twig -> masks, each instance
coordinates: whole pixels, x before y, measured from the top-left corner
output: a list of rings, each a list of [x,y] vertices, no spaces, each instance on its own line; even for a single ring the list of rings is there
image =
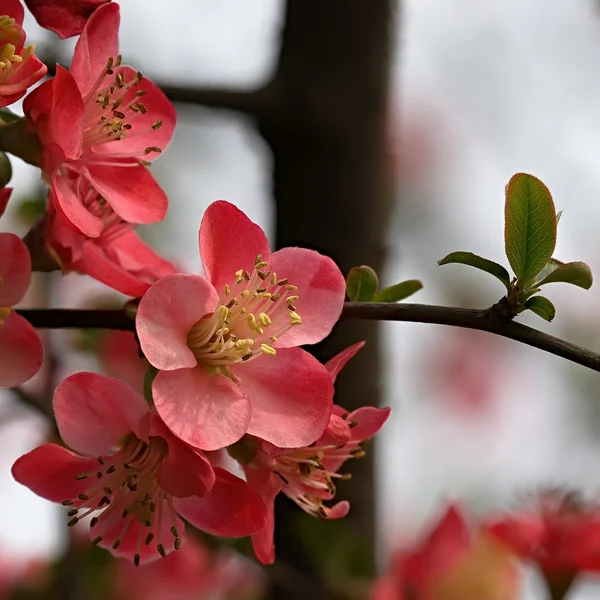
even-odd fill
[[[600,371],[600,354],[527,326],[515,322],[493,309],[467,309],[430,305],[412,304],[358,303],[346,302],[341,319],[364,319],[428,323],[452,326],[484,331],[508,338],[545,351],[596,371]],[[59,309],[23,309],[16,311],[37,328],[81,328],[131,330],[135,329],[134,321],[122,310],[81,310]]]

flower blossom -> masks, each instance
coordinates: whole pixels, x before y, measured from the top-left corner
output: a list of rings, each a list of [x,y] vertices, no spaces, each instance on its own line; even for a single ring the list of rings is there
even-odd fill
[[[35,45],[25,46],[26,35],[22,27],[24,16],[24,10],[19,0],[3,0],[0,15],[0,107],[8,106],[24,96],[28,88],[44,77],[48,68],[34,55]]]
[[[410,600],[414,598],[421,600],[516,600],[519,596],[520,579],[518,565],[512,554],[507,551],[488,534],[482,531],[470,532],[464,519],[456,507],[450,506],[443,517],[424,541],[414,547],[401,549],[395,553],[387,573],[375,582],[371,590],[370,600]]]
[[[136,224],[160,221],[166,214],[168,199],[146,167],[168,144],[173,134],[176,118],[174,107],[158,87],[130,67],[122,66],[118,50],[119,6],[114,2],[99,7],[88,21],[76,45],[70,72],[59,66],[54,78],[44,83],[26,97],[23,107],[29,125],[35,130],[42,148],[41,167],[51,185],[50,197],[59,215],[88,237],[98,237],[120,220]]]
[[[45,444],[18,459],[11,470],[15,479],[41,496],[69,507],[70,527],[89,515],[92,543],[110,550],[114,555],[131,559],[136,565],[156,559],[178,549],[187,540],[182,516],[192,524],[212,534],[236,537],[253,534],[265,525],[265,507],[259,497],[246,482],[219,468],[213,469],[205,454],[191,448],[172,435],[156,415],[150,412],[143,397],[121,381],[93,373],[77,373],[64,380],[55,391],[54,409],[61,438],[79,453],[55,444]]]
[[[98,237],[89,237],[73,227],[55,210],[54,205],[50,202],[46,216],[36,227],[44,229],[40,233],[44,237],[48,251],[63,272],[73,271],[86,274],[120,292],[133,297],[141,297],[156,280],[165,275],[175,273],[176,269],[171,263],[161,257],[137,236],[134,225],[123,220],[109,207],[100,195],[94,193],[94,198],[88,196],[88,206],[95,206],[95,214],[101,217],[105,226]]]
[[[31,259],[25,244],[13,233],[0,233],[0,387],[14,387],[30,379],[41,367],[43,355],[42,345],[36,332],[29,322],[10,308],[21,301],[29,287],[31,278]]]
[[[581,571],[600,572],[600,508],[596,505],[588,505],[574,494],[562,494],[556,491],[549,491],[540,495],[536,506],[490,521],[485,528],[518,555],[537,564],[551,587],[568,588],[576,576]]]
[[[321,437],[329,421],[333,402],[333,385],[325,367],[309,354],[296,346],[318,342],[330,332],[342,310],[345,292],[344,277],[331,259],[311,250],[290,247],[271,253],[264,232],[231,203],[219,201],[210,205],[203,218],[199,234],[200,253],[206,276],[182,274],[167,275],[152,286],[140,301],[135,323],[143,354],[159,372],[153,383],[153,399],[157,412],[174,434],[195,447],[213,451],[232,444],[248,433],[282,447],[303,447]]]
[[[54,32],[64,39],[70,37],[80,34],[86,22],[93,12],[100,6],[111,0],[25,0],[25,4],[33,15],[40,26]]]
[[[268,526],[252,538],[255,552],[260,561],[266,564],[274,562],[275,554],[273,541],[274,527],[274,501],[278,493],[282,492],[303,510],[313,516],[329,519],[343,518],[349,512],[349,503],[343,500],[330,507],[323,503],[334,499],[336,492],[335,481],[349,479],[350,475],[339,474],[338,470],[347,459],[365,456],[361,444],[375,435],[381,428],[390,414],[390,408],[380,409],[372,407],[362,407],[348,414],[342,407],[334,406],[328,427],[322,437],[310,446],[294,449],[282,449],[252,436],[246,436],[227,451],[242,464],[248,482],[260,493],[268,512]],[[332,359],[325,365],[334,381],[342,367],[363,346],[362,342],[347,349]]]

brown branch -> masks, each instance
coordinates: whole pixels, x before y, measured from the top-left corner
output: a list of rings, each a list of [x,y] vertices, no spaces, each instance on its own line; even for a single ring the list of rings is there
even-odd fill
[[[417,322],[452,326],[489,332],[545,351],[596,371],[600,371],[600,354],[506,318],[493,309],[469,309],[416,304],[358,303],[346,302],[341,318],[367,320]],[[58,309],[23,309],[16,311],[37,328],[82,328],[135,330],[134,321],[122,310],[80,310]]]

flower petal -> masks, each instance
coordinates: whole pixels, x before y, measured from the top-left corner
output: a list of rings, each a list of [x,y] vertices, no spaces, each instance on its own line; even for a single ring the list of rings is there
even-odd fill
[[[99,7],[88,20],[75,47],[71,68],[72,73],[83,97],[90,91],[107,66],[108,59],[112,57],[115,61],[119,52],[118,45],[118,35],[120,20],[119,5],[113,1]]]
[[[35,330],[29,322],[15,312],[11,312],[9,316],[5,318],[0,326],[0,387],[13,387],[25,382],[38,372],[42,364],[43,354],[42,344]]]
[[[218,300],[218,294],[209,282],[203,277],[196,275],[173,274],[163,277],[150,288],[140,301],[136,318],[136,327],[142,350],[149,362],[158,369],[169,370],[194,367],[198,362],[187,344],[187,336],[193,326],[205,315],[214,311]]]
[[[196,527],[212,535],[232,537],[240,537],[255,534],[266,526],[267,520],[267,515],[265,506],[257,492],[246,482],[221,468],[215,468],[216,482],[211,492],[206,497],[193,497],[173,500],[175,507],[181,516]]]
[[[345,445],[351,438],[351,431],[348,422],[340,416],[332,413],[330,417],[329,423],[325,431],[319,440],[319,445],[332,445],[338,447]]]
[[[219,374],[211,376],[203,366],[188,369],[179,369],[175,371],[160,371],[153,383],[153,398],[156,410],[167,426],[178,438],[195,447],[205,450],[216,450],[227,446],[237,441],[246,433],[252,409],[250,403],[236,384],[227,377]]]
[[[81,372],[68,377],[57,387],[54,397],[54,409],[60,434],[65,443],[74,449],[90,456],[104,456],[124,438],[132,432],[137,433],[144,418],[148,413],[148,406],[142,396],[120,380],[94,373]]]
[[[152,415],[150,435],[162,437],[168,444],[168,454],[166,459],[161,465],[157,473],[157,480],[160,486],[168,493],[176,497],[199,496],[205,496],[212,488],[215,481],[215,475],[210,462],[203,452],[192,448],[173,435],[157,415]]]
[[[252,272],[257,255],[262,254],[264,260],[268,260],[270,255],[269,245],[265,234],[261,228],[250,220],[245,214],[231,203],[221,200],[212,203],[205,212],[200,226],[199,237],[200,254],[205,274],[208,279],[220,293],[226,285],[235,282],[235,272],[242,269]]]
[[[365,342],[361,341],[347,348],[339,353],[327,362],[325,366],[331,377],[334,384],[336,382],[337,376],[350,359],[354,357],[365,344]]]
[[[13,188],[3,187],[5,188],[0,188],[0,218],[4,214],[9,200],[12,193]]]
[[[10,307],[18,303],[23,297],[29,288],[31,277],[31,261],[28,249],[17,235],[10,233],[0,233],[0,307]]]
[[[347,418],[347,422],[356,422],[356,426],[351,429],[351,434],[352,440],[361,442],[372,438],[383,426],[389,417],[391,410],[390,408],[384,408],[380,409],[369,406],[364,406],[349,414]]]
[[[123,161],[125,166],[108,166],[88,165],[88,177],[91,184],[107,201],[121,218],[129,223],[140,224],[154,223],[162,220],[166,215],[168,204],[167,196],[147,168],[132,161]]]
[[[39,25],[56,33],[62,39],[78,35],[81,33],[84,26],[90,15],[97,7],[111,0],[62,0],[59,2],[56,0],[25,0],[26,5],[32,13]]]
[[[3,0],[2,5],[2,14],[6,15],[13,18],[18,25],[21,26],[23,22],[24,16],[24,10],[22,5],[19,0]]]
[[[90,484],[87,479],[78,480],[77,475],[88,472],[96,472],[98,465],[97,459],[91,458],[84,458],[56,444],[44,444],[21,457],[13,464],[12,474],[16,481],[29,488],[36,494],[51,501],[58,502],[75,498],[81,493],[83,493]]]
[[[290,247],[274,252],[269,261],[269,269],[276,272],[278,276],[288,279],[290,284],[297,286],[298,290],[292,293],[299,298],[294,303],[297,313],[302,317],[302,325],[293,327],[275,343],[275,347],[289,347],[320,342],[328,335],[339,318],[343,307],[345,296],[345,280],[339,268],[330,258],[308,249]]]
[[[323,433],[330,419],[333,400],[333,385],[325,367],[312,356],[300,348],[278,349],[276,356],[266,356],[231,368],[231,372],[238,377],[244,393],[252,402],[252,416],[247,432],[283,448],[293,448],[307,446],[317,440]]]

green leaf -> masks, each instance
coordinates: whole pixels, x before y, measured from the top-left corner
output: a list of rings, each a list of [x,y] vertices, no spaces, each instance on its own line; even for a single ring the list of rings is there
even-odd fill
[[[555,316],[555,308],[551,301],[542,296],[533,296],[525,302],[525,307],[535,313],[542,318],[549,322],[553,320]]]
[[[588,265],[582,262],[561,263],[553,258],[554,267],[550,273],[548,274],[535,285],[540,286],[548,283],[559,282],[569,283],[588,290],[592,285],[593,279],[591,271]]]
[[[412,295],[424,287],[420,280],[407,280],[385,288],[379,292],[373,297],[372,301],[377,302],[386,302],[391,303],[398,302]]]
[[[363,265],[358,267],[351,268],[346,279],[346,292],[349,299],[356,302],[368,302],[372,300],[378,289],[379,284],[377,275],[371,267]]]
[[[469,252],[460,251],[451,253],[444,258],[437,262],[439,265],[452,264],[452,263],[468,265],[486,272],[494,276],[502,282],[509,291],[510,289],[510,276],[507,270],[499,264]]]
[[[522,173],[518,173],[511,178],[506,189],[505,220],[505,247],[506,255],[523,289],[531,282],[551,258],[555,247],[557,227],[554,203],[547,187],[538,179],[533,176]]]

